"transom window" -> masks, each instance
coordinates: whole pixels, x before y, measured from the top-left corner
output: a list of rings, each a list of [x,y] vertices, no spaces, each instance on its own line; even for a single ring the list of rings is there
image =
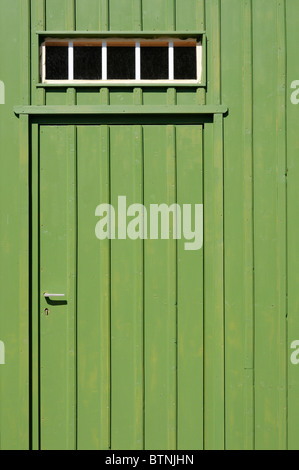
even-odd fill
[[[149,39],[131,40],[109,39],[105,40],[99,39],[82,39],[73,40],[47,39],[42,45],[42,53],[41,74],[43,83],[56,83],[60,84],[69,83],[126,83],[131,82],[143,84],[159,83],[163,84],[171,82],[174,84],[201,83],[202,69],[202,44],[195,39],[163,39],[153,40]]]

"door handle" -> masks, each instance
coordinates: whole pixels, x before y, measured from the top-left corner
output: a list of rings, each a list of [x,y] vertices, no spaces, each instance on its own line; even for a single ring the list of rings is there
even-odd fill
[[[65,297],[65,294],[54,294],[44,293],[44,297],[46,298],[50,298],[54,297],[58,298]]]

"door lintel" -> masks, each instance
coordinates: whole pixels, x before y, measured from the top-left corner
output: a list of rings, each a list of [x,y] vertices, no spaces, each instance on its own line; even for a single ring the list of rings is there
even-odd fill
[[[33,115],[37,116],[44,115],[117,115],[126,115],[205,115],[226,114],[229,108],[225,105],[198,105],[192,106],[174,105],[168,106],[162,105],[148,106],[142,105],[114,106],[107,105],[93,106],[95,105],[87,106],[80,105],[70,106],[14,106],[14,112],[17,116],[24,115]]]

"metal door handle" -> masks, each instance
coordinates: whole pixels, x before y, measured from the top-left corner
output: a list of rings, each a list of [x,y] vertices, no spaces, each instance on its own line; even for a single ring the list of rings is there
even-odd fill
[[[44,293],[44,297],[46,298],[59,297],[65,297],[65,294],[54,294]]]

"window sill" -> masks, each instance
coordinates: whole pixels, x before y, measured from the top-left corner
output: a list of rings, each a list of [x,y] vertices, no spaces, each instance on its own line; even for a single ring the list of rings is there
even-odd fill
[[[229,108],[225,105],[170,105],[166,106],[160,105],[129,105],[125,106],[109,105],[102,105],[98,106],[94,105],[86,106],[82,105],[68,106],[50,106],[17,106],[13,108],[16,115],[20,115],[24,114],[31,115],[111,115],[181,115],[203,115],[226,114]]]
[[[102,88],[118,87],[121,88],[125,87],[134,88],[152,87],[169,88],[191,88],[205,88],[207,84],[194,81],[189,81],[185,82],[179,81],[146,81],[142,82],[122,81],[109,81],[105,82],[101,81],[72,81],[74,82],[66,81],[56,82],[51,82],[39,83],[35,86],[38,88],[78,88],[82,87],[87,88],[91,87]]]

